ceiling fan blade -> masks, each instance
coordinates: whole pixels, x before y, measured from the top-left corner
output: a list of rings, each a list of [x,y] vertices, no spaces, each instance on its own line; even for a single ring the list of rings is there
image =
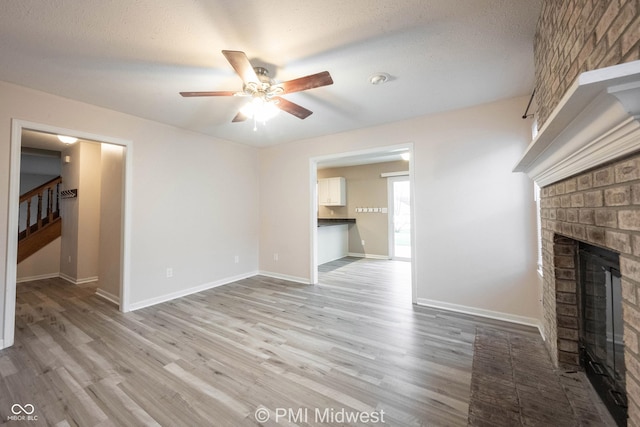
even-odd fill
[[[222,50],[223,54],[243,81],[245,83],[253,82],[259,84],[260,82],[248,58],[244,52],[240,51]]]
[[[277,101],[275,105],[282,110],[295,116],[301,119],[305,119],[306,118],[313,113],[313,112],[299,105],[280,97],[272,98]]]
[[[333,81],[328,71],[324,71],[319,73],[280,83],[276,86],[282,86],[284,93],[289,93],[302,91],[314,88],[333,84]]]
[[[210,91],[206,92],[180,92],[180,94],[184,97],[192,97],[213,96],[232,96],[236,95],[236,92],[230,91]]]
[[[238,112],[236,116],[233,118],[232,122],[239,122],[246,121],[248,117],[241,112]]]

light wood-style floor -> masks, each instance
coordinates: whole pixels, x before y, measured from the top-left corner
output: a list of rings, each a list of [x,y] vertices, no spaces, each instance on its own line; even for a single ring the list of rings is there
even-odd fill
[[[474,318],[411,305],[409,264],[397,261],[345,259],[321,266],[320,285],[310,286],[259,276],[123,315],[93,293],[92,288],[79,288],[55,278],[18,285],[16,345],[0,352],[0,425],[106,426],[111,425],[215,426],[338,425],[442,426],[467,425],[475,333],[478,324],[501,328],[499,322],[483,322]],[[37,421],[9,421],[14,411],[25,418],[30,410]],[[534,332],[520,328],[525,335]]]

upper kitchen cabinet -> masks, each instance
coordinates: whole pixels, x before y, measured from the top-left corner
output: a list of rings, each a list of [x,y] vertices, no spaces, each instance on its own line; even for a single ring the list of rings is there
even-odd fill
[[[318,204],[324,206],[346,206],[346,181],[344,177],[333,177],[331,178],[318,179]]]

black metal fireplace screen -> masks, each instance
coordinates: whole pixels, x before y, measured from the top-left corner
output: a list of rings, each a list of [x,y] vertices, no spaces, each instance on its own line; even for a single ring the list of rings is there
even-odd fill
[[[621,282],[618,254],[581,242],[579,247],[581,300],[580,362],[584,368],[591,382],[616,421],[621,426],[625,426],[627,417],[627,402],[626,398]]]

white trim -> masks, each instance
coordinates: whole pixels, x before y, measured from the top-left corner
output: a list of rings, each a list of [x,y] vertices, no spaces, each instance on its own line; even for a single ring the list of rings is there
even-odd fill
[[[98,281],[100,279],[96,276],[80,279],[74,278],[62,272],[58,274],[60,278],[74,285],[81,285]]]
[[[536,328],[544,340],[544,336],[540,322],[537,319],[528,317],[478,308],[428,299],[422,298],[418,298],[417,304],[423,306],[471,315],[518,324]]]
[[[395,253],[395,231],[394,233],[395,226],[394,222],[395,216],[395,196],[394,183],[399,182],[409,182],[410,196],[410,202],[409,206],[410,210],[410,225],[413,226],[414,222],[412,217],[413,215],[413,203],[414,205],[412,186],[413,186],[412,181],[410,176],[394,176],[387,179],[387,194],[388,216],[387,220],[388,248],[389,259],[404,261],[411,261],[412,257],[398,257]],[[410,242],[411,249],[413,249],[413,241]],[[412,240],[413,238],[413,233],[409,233]]]
[[[289,281],[306,285],[315,284],[310,282],[309,279],[305,278],[272,272],[271,272],[261,270],[256,274],[276,279]]]
[[[59,278],[61,274],[57,273],[47,273],[49,274],[44,274],[40,275],[24,277],[15,279],[17,284],[33,281],[49,279],[54,278]]]
[[[129,305],[130,301],[131,283],[131,250],[133,220],[133,142],[127,142],[124,146],[125,174],[122,213],[121,265],[120,276],[120,292],[119,299],[120,303],[119,307],[121,312],[126,312],[130,311]]]
[[[405,176],[409,176],[410,174],[408,170],[407,171],[389,172],[385,173],[381,173],[380,177],[381,176],[383,178],[392,177]]]
[[[5,348],[4,343],[4,342],[1,338],[0,340],[0,350]]]
[[[102,298],[118,306],[120,305],[120,301],[119,297],[103,289],[99,288],[97,288],[95,293],[97,296]]]
[[[387,251],[389,259],[392,259],[395,253],[395,245],[394,220],[395,204],[394,195],[393,184],[397,179],[396,177],[392,177],[387,180],[387,234],[388,246]],[[400,178],[404,180],[404,177]]]
[[[311,225],[310,236],[310,278],[309,282],[312,284],[318,284],[318,248],[317,244],[318,240],[318,226],[317,219],[319,211],[318,202],[317,161],[310,159],[309,162],[309,176],[310,180],[309,185],[311,197],[310,198],[310,221]],[[262,274],[271,277],[273,277],[268,274]]]
[[[11,122],[11,137],[9,179],[8,218],[6,231],[10,235],[18,230],[19,198],[19,183],[21,136],[23,129],[28,129],[56,134],[62,134],[90,140],[123,146],[125,150],[125,172],[121,261],[122,265],[121,276],[121,299],[120,310],[124,312],[129,311],[129,300],[131,268],[130,254],[131,250],[133,203],[132,193],[133,187],[133,141],[38,123],[13,118]],[[4,305],[4,319],[3,343],[8,347],[12,346],[14,342],[17,269],[17,239],[7,238],[7,248]]]
[[[365,258],[369,259],[373,259],[390,260],[389,256],[385,255],[369,254],[348,252],[348,256],[352,257]]]
[[[582,73],[571,86],[528,147],[513,171],[526,173],[542,187],[637,151],[640,138],[640,60]]]
[[[9,187],[7,237],[7,249],[4,304],[4,315],[3,322],[4,326],[3,337],[3,348],[12,346],[14,342],[17,268],[17,239],[8,237],[18,232],[19,208],[19,184],[20,162],[21,138],[22,127],[18,120],[12,120],[11,129],[10,163],[9,172]],[[18,176],[17,180],[14,176]]]
[[[196,286],[191,288],[178,291],[156,297],[151,298],[138,302],[129,304],[130,311],[136,310],[155,305],[172,300],[217,287],[225,285],[254,276],[258,273],[255,272],[252,272],[226,278]]]

